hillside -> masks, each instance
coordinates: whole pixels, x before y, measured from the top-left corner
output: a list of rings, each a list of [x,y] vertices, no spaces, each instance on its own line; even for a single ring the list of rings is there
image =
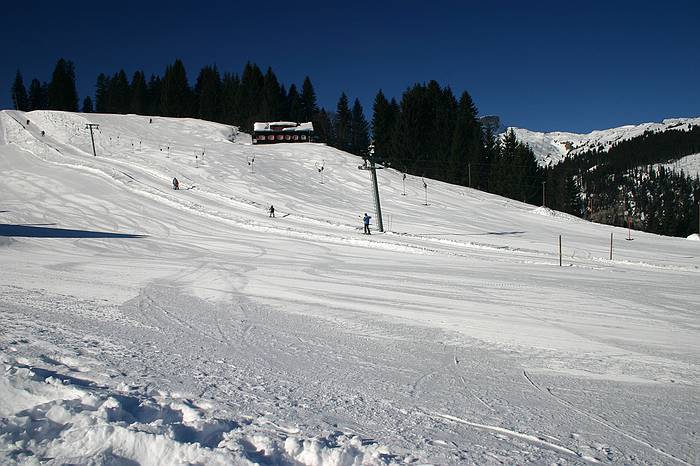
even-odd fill
[[[197,120],[124,115],[2,111],[0,115],[0,327],[0,354],[6,369],[0,380],[0,462],[7,464],[47,461],[83,464],[476,464],[610,463],[697,464],[700,460],[696,434],[700,428],[700,345],[699,310],[700,242],[636,232],[627,242],[627,230],[598,224],[468,188],[427,179],[427,199],[422,179],[386,168],[378,172],[386,233],[361,234],[361,214],[374,211],[368,172],[357,168],[362,159],[321,144],[250,145],[250,137],[229,126]],[[87,123],[96,123],[94,158]],[[180,191],[170,189],[173,176],[180,180]],[[557,252],[562,235],[562,266]],[[267,216],[272,203],[277,218]]]
[[[555,165],[564,159],[587,151],[596,150],[608,151],[612,145],[618,142],[631,139],[647,132],[660,132],[672,130],[686,130],[693,126],[700,126],[700,117],[696,118],[676,118],[666,119],[659,123],[654,122],[635,125],[629,125],[603,130],[598,130],[585,134],[581,134],[565,132],[537,132],[515,127],[509,128],[514,131],[519,141],[529,145],[535,154],[540,165],[545,166]]]

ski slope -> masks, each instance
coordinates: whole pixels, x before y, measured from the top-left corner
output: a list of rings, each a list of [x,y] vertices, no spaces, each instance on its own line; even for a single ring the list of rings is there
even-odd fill
[[[665,119],[661,122],[652,122],[635,125],[629,125],[603,130],[598,130],[585,134],[565,132],[538,132],[516,127],[506,129],[513,130],[518,140],[530,146],[534,153],[539,164],[543,166],[556,165],[564,159],[588,151],[596,150],[607,151],[616,143],[643,135],[646,132],[663,132],[671,130],[680,131],[686,131],[700,124],[700,117],[695,118],[677,118]]]
[[[374,215],[370,179],[359,158],[320,144],[250,145],[250,137],[228,126],[191,119],[69,113],[1,111],[0,116],[0,328],[0,353],[6,369],[0,380],[0,463],[172,464],[588,464],[592,463],[699,464],[700,415],[700,242],[641,233],[602,225],[470,189],[427,180],[427,201],[421,178],[408,177],[403,186],[401,173],[388,169],[378,171],[385,232],[362,235],[361,214]],[[96,123],[94,158],[87,123]],[[180,191],[170,189],[173,176],[180,180]],[[557,252],[562,235],[562,266]],[[267,217],[271,203],[278,217]]]

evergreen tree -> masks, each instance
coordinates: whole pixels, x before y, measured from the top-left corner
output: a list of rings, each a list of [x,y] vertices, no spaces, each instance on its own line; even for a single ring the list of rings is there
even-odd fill
[[[221,122],[228,124],[239,124],[238,115],[236,104],[236,98],[240,82],[238,75],[233,75],[229,73],[225,73],[222,82],[222,95]]]
[[[95,111],[98,113],[108,113],[107,95],[107,91],[109,84],[109,79],[104,73],[100,73],[97,78],[96,86],[95,101]]]
[[[366,156],[368,152],[369,140],[369,126],[364,115],[363,109],[358,98],[356,98],[354,102],[351,114],[350,134],[350,152],[362,156]]]
[[[191,90],[189,86],[184,65],[180,59],[176,59],[173,64],[167,66],[162,81],[162,87],[160,95],[160,101],[161,115],[169,117],[186,117],[191,116],[192,100]]]
[[[492,166],[494,162],[499,156],[499,145],[496,141],[493,131],[490,127],[486,127],[483,138],[484,138],[484,143],[481,155],[478,184],[477,182],[478,188],[491,192],[494,192],[490,183]]]
[[[284,85],[280,84],[280,121],[288,121],[290,120],[288,104],[288,95]]]
[[[129,83],[125,71],[122,69],[111,78],[108,83],[106,96],[107,102],[107,113],[124,114],[129,113],[131,100]]]
[[[318,111],[316,95],[314,88],[309,77],[307,75],[302,83],[301,101],[303,122],[312,121],[313,117]]]
[[[351,128],[352,114],[349,108],[348,98],[345,93],[342,93],[337,104],[335,119],[334,123],[335,147],[348,152],[351,148]]]
[[[147,114],[157,116],[162,116],[161,109],[162,79],[157,75],[151,75],[148,83],[147,92]]]
[[[287,103],[288,113],[290,121],[301,122],[304,120],[304,116],[302,103],[295,84],[291,84],[287,96]]]
[[[386,161],[395,162],[391,148],[396,117],[388,101],[380,89],[375,98],[373,106],[373,114],[371,122],[371,130],[373,138],[374,149],[379,158]]]
[[[278,81],[271,67],[268,67],[267,71],[264,77],[263,86],[263,97],[261,113],[261,119],[268,121],[276,121],[280,119],[282,112],[281,89]]]
[[[75,81],[75,70],[72,62],[62,58],[58,60],[53,73],[51,82],[48,87],[48,108],[52,110],[60,110],[77,112],[78,108],[78,98]]]
[[[198,107],[197,116],[198,118],[211,121],[218,121],[221,111],[220,107],[221,99],[221,89],[222,85],[220,76],[216,66],[205,66],[200,72],[196,82],[194,92]]]
[[[83,113],[93,113],[93,104],[92,100],[90,96],[86,96],[83,101],[82,110]]]
[[[330,115],[322,108],[314,117],[313,122],[315,135],[319,142],[323,142],[331,146],[335,144],[332,120]]]
[[[263,120],[261,104],[263,100],[264,88],[264,77],[259,67],[255,64],[248,62],[245,66],[242,74],[240,84],[238,87],[237,106],[239,112],[239,123],[242,129],[248,131],[252,130],[253,123],[257,121]]]
[[[148,87],[145,79],[145,75],[143,71],[136,71],[132,77],[130,88],[130,97],[129,112],[134,114],[143,115],[147,114],[148,104]]]
[[[25,87],[23,81],[20,71],[18,70],[16,74],[15,80],[11,89],[11,93],[12,101],[13,105],[16,110],[25,111],[29,111],[29,98]]]
[[[477,119],[477,110],[469,94],[465,91],[460,97],[452,139],[450,154],[448,161],[448,180],[456,183],[469,185],[473,187],[481,186],[483,183],[481,174],[482,164],[481,150],[483,146],[481,126]]]
[[[45,83],[41,83],[36,78],[31,81],[29,91],[29,104],[30,110],[42,110],[47,109],[48,105],[48,85]]]

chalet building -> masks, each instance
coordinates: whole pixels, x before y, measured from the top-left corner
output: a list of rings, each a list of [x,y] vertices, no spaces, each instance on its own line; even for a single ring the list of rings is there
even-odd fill
[[[282,143],[307,142],[311,142],[313,137],[313,126],[312,122],[300,123],[279,121],[281,122],[255,122],[254,125],[252,139],[253,144]]]

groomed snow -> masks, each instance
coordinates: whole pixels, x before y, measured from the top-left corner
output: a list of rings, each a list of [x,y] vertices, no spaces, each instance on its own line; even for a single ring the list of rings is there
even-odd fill
[[[362,235],[360,215],[373,207],[368,172],[357,168],[361,159],[320,144],[250,145],[250,137],[228,126],[196,120],[114,115],[1,111],[0,124],[0,354],[5,370],[0,379],[0,464],[233,464],[334,465],[387,464],[699,464],[700,398],[700,242],[642,233],[606,226],[474,190],[429,180],[427,205],[421,178],[407,177],[404,196],[401,173],[388,169],[378,171],[386,234]],[[87,122],[101,124],[95,135],[97,157],[93,157]],[[172,177],[180,179],[180,191],[170,189]],[[562,268],[559,264],[558,236],[562,237]],[[272,203],[277,218],[267,216]]]

